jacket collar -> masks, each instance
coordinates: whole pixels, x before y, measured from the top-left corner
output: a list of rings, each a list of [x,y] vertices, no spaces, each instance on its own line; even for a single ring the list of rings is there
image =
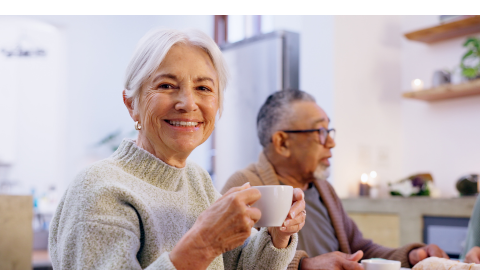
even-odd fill
[[[259,160],[257,164],[256,163],[256,168],[259,174],[261,180],[264,185],[279,185],[280,183],[274,168],[265,155],[262,150],[259,156]]]

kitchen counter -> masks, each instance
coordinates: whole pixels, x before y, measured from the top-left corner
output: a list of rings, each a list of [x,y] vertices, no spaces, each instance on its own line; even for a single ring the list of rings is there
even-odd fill
[[[366,237],[372,238],[375,242],[379,242],[391,247],[395,247],[414,242],[423,242],[423,216],[470,218],[476,200],[476,196],[471,197],[448,198],[412,197],[405,198],[401,197],[394,197],[378,199],[364,198],[352,198],[342,199],[342,203],[346,211],[355,222]],[[374,238],[383,238],[378,241]]]

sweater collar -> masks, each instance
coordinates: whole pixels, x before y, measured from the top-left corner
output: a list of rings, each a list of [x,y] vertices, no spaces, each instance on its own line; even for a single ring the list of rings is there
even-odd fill
[[[174,188],[177,181],[172,181],[181,177],[185,172],[188,165],[188,160],[186,166],[183,168],[177,168],[166,163],[147,151],[137,145],[134,140],[124,139],[118,148],[111,157],[114,160],[127,172],[138,178],[139,178],[153,185],[165,188],[165,189]]]

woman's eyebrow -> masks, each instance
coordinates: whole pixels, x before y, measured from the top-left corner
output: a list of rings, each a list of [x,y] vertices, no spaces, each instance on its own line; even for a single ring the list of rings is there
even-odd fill
[[[155,77],[152,81],[154,83],[158,80],[162,78],[169,78],[175,80],[178,78],[173,74],[167,73],[165,74],[160,74]]]
[[[215,84],[215,83],[213,79],[209,77],[205,76],[206,77],[198,77],[195,79],[194,80],[195,83],[197,83],[205,81],[210,81],[214,86]]]

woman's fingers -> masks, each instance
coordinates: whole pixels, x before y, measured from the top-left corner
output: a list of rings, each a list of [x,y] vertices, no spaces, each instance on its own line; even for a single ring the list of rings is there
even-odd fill
[[[299,188],[294,188],[293,193],[292,202],[294,202],[299,201],[304,199],[304,195],[303,191]]]
[[[294,219],[289,218],[285,221],[283,225],[286,227],[302,224],[305,222],[306,216],[305,212],[300,212]]]
[[[302,190],[298,188],[294,188],[293,193],[292,202],[292,206],[289,212],[289,215],[287,215],[291,218],[295,218],[295,216],[299,213],[304,210],[305,207],[304,194]]]
[[[254,207],[248,207],[246,211],[249,218],[253,221],[255,221],[252,223],[256,223],[261,217],[261,211],[258,209]],[[253,224],[252,225],[253,227]]]
[[[244,184],[243,185],[238,187],[234,187],[228,190],[221,198],[223,198],[235,192],[236,192],[247,189],[251,187],[249,182],[248,182]]]
[[[261,194],[259,190],[253,188],[249,188],[237,192],[237,194],[234,194],[236,200],[250,206],[252,205],[261,198]]]

